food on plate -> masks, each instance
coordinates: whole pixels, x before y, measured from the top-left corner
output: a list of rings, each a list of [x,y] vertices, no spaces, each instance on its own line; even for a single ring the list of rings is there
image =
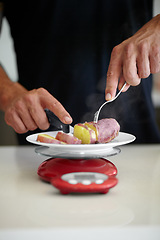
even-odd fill
[[[62,132],[58,132],[55,138],[49,135],[43,133],[38,135],[37,140],[37,141],[46,143],[63,144],[90,144],[101,143],[105,143],[109,142],[117,136],[118,136],[120,130],[120,126],[118,122],[115,119],[111,118],[105,118],[107,119],[102,119],[97,122],[98,123],[92,122],[79,123],[74,126],[74,130],[73,135]]]
[[[38,134],[37,139],[38,142],[48,143],[61,144],[67,144],[63,142],[58,140],[58,139],[55,138],[47,134]]]
[[[88,127],[86,124],[79,123],[74,126],[74,131],[73,135],[82,141],[82,144],[92,144],[96,142],[96,135],[95,131]]]
[[[68,144],[81,144],[82,141],[76,137],[72,135],[62,132],[58,132],[55,138],[58,140],[62,141]]]
[[[85,125],[89,127],[91,129],[95,131],[96,135],[96,142],[101,143],[105,143],[109,142],[117,136],[120,130],[120,126],[118,122],[115,119],[111,118],[105,118],[107,119],[102,119],[97,122],[98,123],[90,122],[86,122]]]

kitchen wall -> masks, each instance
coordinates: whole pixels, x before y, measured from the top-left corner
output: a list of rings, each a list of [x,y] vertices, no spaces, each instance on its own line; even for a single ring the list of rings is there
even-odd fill
[[[15,57],[12,40],[10,36],[10,30],[7,22],[4,18],[0,40],[0,62],[2,63],[6,70],[10,78],[14,81],[16,81],[17,77],[17,70],[15,62]],[[0,113],[0,145],[17,145],[17,142],[15,133],[12,128],[7,125],[6,124],[4,120],[4,114],[1,110]],[[155,74],[154,77],[154,84],[153,99],[155,106],[157,117],[157,121],[160,127],[160,74]],[[160,11],[160,0],[155,0],[154,3],[154,15],[157,15]]]

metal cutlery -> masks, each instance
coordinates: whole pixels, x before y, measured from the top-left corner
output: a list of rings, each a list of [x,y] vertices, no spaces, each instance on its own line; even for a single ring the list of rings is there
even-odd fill
[[[112,102],[116,99],[117,99],[121,92],[122,92],[126,85],[126,81],[120,90],[115,97],[110,100],[107,101],[102,104],[98,110],[94,115],[94,122],[97,123],[101,109],[103,108],[105,104]]]

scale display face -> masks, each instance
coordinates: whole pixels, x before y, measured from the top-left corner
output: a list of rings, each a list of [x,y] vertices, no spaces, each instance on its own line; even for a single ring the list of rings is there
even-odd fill
[[[104,174],[100,173],[92,172],[94,173],[90,172],[77,172],[73,173],[70,173],[62,175],[61,179],[69,183],[70,184],[76,184],[80,183],[84,185],[89,185],[93,183],[97,184],[101,184],[105,182],[104,181],[108,179],[108,176]]]

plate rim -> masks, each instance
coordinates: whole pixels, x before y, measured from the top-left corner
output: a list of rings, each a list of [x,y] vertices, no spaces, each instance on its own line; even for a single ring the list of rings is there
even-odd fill
[[[76,149],[76,151],[85,150],[85,149],[88,150],[90,149],[91,150],[94,148],[99,149],[107,147],[114,147],[118,146],[125,145],[134,141],[135,141],[136,137],[132,134],[123,132],[119,132],[119,135],[111,141],[107,143],[93,144],[63,144],[65,145],[60,144],[46,143],[39,142],[35,140],[30,139],[30,138],[35,137],[39,134],[43,133],[44,134],[49,134],[53,135],[54,132],[55,136],[59,131],[49,131],[47,132],[35,133],[28,136],[26,138],[27,141],[33,144],[39,145],[40,146],[44,146],[58,150],[59,149],[74,150],[75,147]],[[130,139],[121,141],[116,141],[117,138],[123,136],[121,137],[125,136],[130,137]]]

